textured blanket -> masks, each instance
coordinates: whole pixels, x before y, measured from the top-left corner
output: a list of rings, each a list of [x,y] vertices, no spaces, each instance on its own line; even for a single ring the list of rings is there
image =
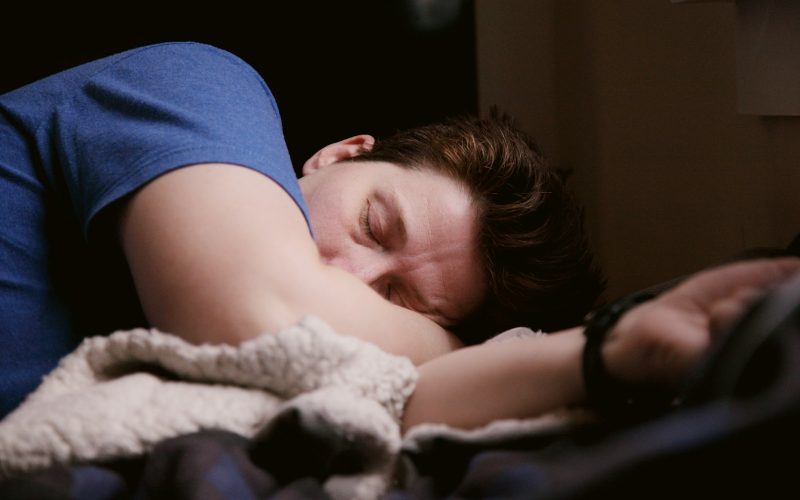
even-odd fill
[[[352,466],[325,478],[324,490],[334,498],[377,498],[390,487],[401,446],[413,450],[436,438],[448,434],[472,441],[536,432],[568,421],[550,416],[526,422],[505,422],[466,434],[443,426],[422,426],[412,431],[403,442],[399,425],[404,405],[415,386],[417,371],[408,359],[386,353],[369,343],[335,333],[321,320],[311,316],[275,335],[264,335],[237,346],[193,345],[171,335],[154,330],[132,330],[86,339],[75,352],[65,358],[21,407],[0,422],[0,479],[58,464],[93,463],[145,454],[165,439],[206,430],[228,431],[250,438],[278,442],[299,437],[310,457],[318,447],[343,451]],[[281,456],[268,458],[274,463],[281,463]]]

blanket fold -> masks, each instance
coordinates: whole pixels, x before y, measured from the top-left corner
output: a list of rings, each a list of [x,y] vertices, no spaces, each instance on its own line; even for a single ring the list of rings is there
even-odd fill
[[[19,408],[0,422],[0,479],[61,464],[94,463],[144,455],[162,440],[206,430],[229,431],[255,440],[253,460],[285,478],[307,474],[323,478],[325,491],[334,498],[367,499],[380,497],[390,486],[401,449],[444,435],[460,436],[459,431],[442,426],[422,427],[403,442],[399,425],[405,403],[415,388],[417,370],[407,358],[388,354],[370,343],[338,334],[320,319],[310,316],[274,335],[264,335],[235,346],[190,344],[174,336],[155,330],[120,331],[104,337],[87,338],[72,354],[68,355]],[[509,422],[498,435],[497,426],[488,426],[486,432],[472,431],[470,439],[496,439],[497,435],[511,436],[541,428],[531,424]]]
[[[350,490],[336,496],[365,499],[381,487],[400,444],[399,422],[404,404],[414,388],[417,373],[409,359],[389,354],[372,345],[354,338],[338,335],[319,318],[311,316],[275,335],[264,335],[238,345],[192,345],[177,337],[154,330],[118,331],[106,337],[88,338],[54,370],[17,410],[0,422],[0,478],[57,464],[99,461],[142,455],[162,440],[207,429],[227,430],[250,438],[260,431],[266,440],[265,425],[282,412],[297,411],[305,416],[304,425],[332,430],[327,434],[351,434],[365,444],[363,451],[373,454],[363,462],[368,465],[347,481]],[[331,488],[336,491],[341,480],[330,479]]]

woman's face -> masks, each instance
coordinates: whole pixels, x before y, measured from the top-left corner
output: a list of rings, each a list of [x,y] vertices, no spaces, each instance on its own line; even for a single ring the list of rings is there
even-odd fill
[[[307,163],[299,185],[308,206],[318,249],[324,262],[354,274],[391,302],[424,314],[443,326],[450,326],[459,322],[475,309],[485,294],[486,282],[477,251],[476,209],[470,194],[456,181],[427,169],[412,170],[383,162],[333,162],[314,166]]]

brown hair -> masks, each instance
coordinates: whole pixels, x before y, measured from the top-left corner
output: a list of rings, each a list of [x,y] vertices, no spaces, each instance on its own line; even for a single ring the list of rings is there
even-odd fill
[[[377,141],[371,150],[351,159],[355,161],[385,161],[411,168],[429,168],[465,184],[477,202],[479,225],[479,249],[489,280],[489,292],[482,305],[454,331],[466,342],[474,343],[505,329],[520,325],[550,331],[577,325],[604,289],[605,281],[594,263],[584,230],[582,209],[568,191],[560,173],[549,166],[535,142],[515,126],[510,118],[494,110],[487,118],[471,116],[453,118],[443,122],[402,131],[386,139]]]

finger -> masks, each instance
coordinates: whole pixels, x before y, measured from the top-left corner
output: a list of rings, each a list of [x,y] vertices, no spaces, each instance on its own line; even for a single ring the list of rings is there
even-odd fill
[[[787,258],[755,260],[726,265],[701,272],[687,280],[669,293],[679,297],[684,297],[692,300],[700,307],[707,310],[716,302],[746,288],[762,292],[784,281],[800,271],[800,259],[791,257]]]
[[[714,338],[732,329],[735,325],[749,309],[761,299],[763,298],[766,292],[765,288],[744,287],[737,290],[730,295],[714,302],[708,310],[710,335]]]

